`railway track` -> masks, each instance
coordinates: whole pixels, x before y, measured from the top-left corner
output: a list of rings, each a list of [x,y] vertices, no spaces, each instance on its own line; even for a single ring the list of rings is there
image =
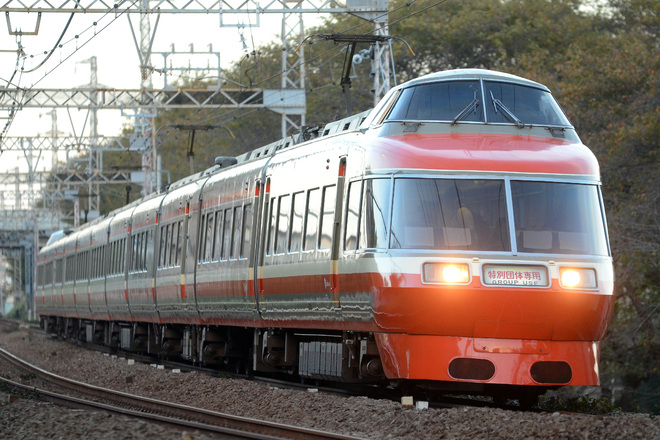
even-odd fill
[[[58,393],[21,384],[4,378],[0,378],[6,386],[32,393],[45,400],[68,406],[98,409],[155,422],[164,423],[186,429],[194,429],[200,432],[221,435],[225,438],[248,439],[307,439],[312,440],[335,439],[355,440],[354,437],[331,433],[231,415],[189,406],[172,403],[116,391],[87,384],[63,377],[46,371],[22,360],[7,351],[0,349],[0,360],[10,364],[22,374],[31,376],[55,386],[66,394]]]

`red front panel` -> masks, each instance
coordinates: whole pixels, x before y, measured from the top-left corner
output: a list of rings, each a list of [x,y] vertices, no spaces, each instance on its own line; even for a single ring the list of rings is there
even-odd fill
[[[554,384],[576,386],[599,385],[598,361],[600,353],[600,344],[596,342],[582,341],[552,341],[542,344],[529,341],[493,340],[476,340],[472,338],[449,336],[431,336],[379,333],[376,338],[386,376],[391,379],[397,378],[426,380],[480,382],[494,384],[527,385],[542,385],[532,377],[531,371],[534,364],[538,362],[564,362],[570,364],[571,372],[569,381]],[[469,380],[450,376],[449,364],[457,358],[465,358],[486,360],[494,364],[494,373],[489,380]],[[477,350],[478,343],[490,345],[489,351]],[[543,383],[544,387],[553,383]]]

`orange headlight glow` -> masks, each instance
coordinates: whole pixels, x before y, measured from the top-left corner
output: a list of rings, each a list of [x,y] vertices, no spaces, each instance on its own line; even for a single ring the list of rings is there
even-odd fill
[[[424,282],[431,283],[454,284],[466,284],[470,282],[470,277],[468,264],[462,263],[424,263],[423,270]]]
[[[560,282],[563,287],[577,289],[593,289],[597,287],[596,272],[592,269],[563,267],[565,268],[560,268]]]

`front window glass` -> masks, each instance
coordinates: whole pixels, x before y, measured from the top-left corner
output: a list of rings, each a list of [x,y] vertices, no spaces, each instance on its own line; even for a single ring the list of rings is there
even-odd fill
[[[409,249],[464,250],[499,251],[510,251],[506,205],[505,185],[503,180],[444,179],[411,179],[404,178],[395,180],[390,248]]]
[[[515,124],[521,127],[527,125],[570,126],[570,123],[550,92],[542,89],[508,82],[484,81],[483,95],[480,80],[462,80],[460,81],[448,81],[417,85],[403,90],[387,119],[391,121],[438,121],[455,123],[468,122],[478,122]]]
[[[518,121],[522,124],[564,126],[571,125],[550,93],[540,89],[508,83],[485,81],[485,94],[487,118],[488,123],[514,123]]]
[[[465,121],[483,121],[483,106],[481,102],[481,90],[479,81],[451,81],[426,84],[408,88],[404,90],[387,119],[392,120],[417,120],[450,121],[458,120]]]
[[[597,255],[609,255],[597,187],[592,185],[586,185],[540,182],[516,182],[511,183],[517,246],[519,252]]]

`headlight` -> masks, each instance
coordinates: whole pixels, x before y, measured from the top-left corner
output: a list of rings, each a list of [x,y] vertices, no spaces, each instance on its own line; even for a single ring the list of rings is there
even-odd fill
[[[466,284],[470,282],[470,277],[468,264],[462,263],[425,263],[423,266],[423,270],[424,282],[429,283],[456,284]]]
[[[560,283],[562,287],[576,289],[593,289],[597,287],[596,273],[594,269],[576,268],[562,267],[564,268],[560,268]]]

